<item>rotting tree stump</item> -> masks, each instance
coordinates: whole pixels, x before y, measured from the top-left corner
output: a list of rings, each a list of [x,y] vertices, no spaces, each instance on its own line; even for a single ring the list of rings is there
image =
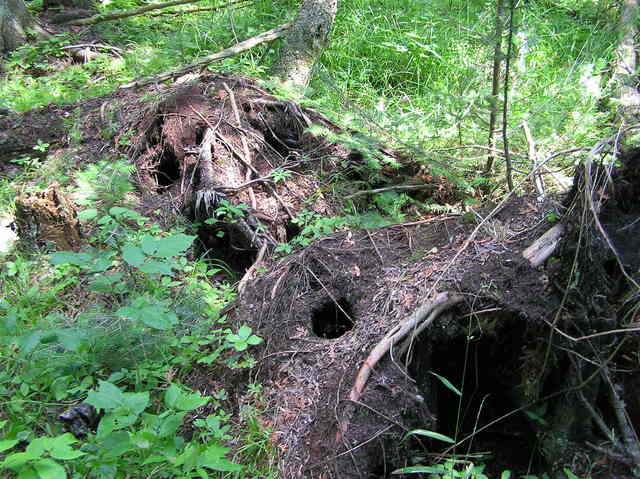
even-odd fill
[[[60,189],[55,183],[44,190],[20,196],[16,199],[16,205],[15,222],[21,245],[27,249],[38,251],[50,249],[77,251],[82,245],[82,234],[75,206]]]

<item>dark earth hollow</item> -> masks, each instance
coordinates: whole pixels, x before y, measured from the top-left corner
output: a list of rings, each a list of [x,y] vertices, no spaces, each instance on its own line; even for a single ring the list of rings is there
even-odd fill
[[[429,348],[420,343],[416,347],[413,360],[409,366],[409,374],[415,378],[437,419],[437,432],[461,440],[491,422],[518,408],[518,386],[521,381],[520,357],[524,343],[526,322],[508,314],[499,314],[494,321],[495,327],[493,331],[469,330],[468,334],[458,335],[444,341],[437,341]],[[534,474],[543,471],[537,445],[537,437],[525,412],[516,412],[478,433],[453,453],[457,454],[491,452],[492,459],[486,463],[492,466],[484,472],[497,474],[509,468],[515,473]],[[449,381],[463,393],[461,397],[429,371],[436,373]],[[447,444],[433,440],[430,449],[443,449]]]
[[[312,331],[316,336],[327,339],[335,339],[340,337],[353,328],[352,315],[349,303],[343,298],[336,302],[329,297],[328,300],[313,312],[312,321]]]

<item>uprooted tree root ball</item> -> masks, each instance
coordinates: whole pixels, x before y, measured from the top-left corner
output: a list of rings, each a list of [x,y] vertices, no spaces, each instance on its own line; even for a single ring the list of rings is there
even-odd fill
[[[607,458],[598,444],[609,439],[597,425],[612,420],[611,428],[629,438],[634,427],[614,412],[633,394],[620,386],[630,380],[613,376],[605,359],[594,354],[593,341],[577,337],[588,333],[603,332],[631,321],[629,310],[639,311],[637,298],[629,303],[629,283],[618,267],[618,260],[637,276],[640,258],[630,245],[637,236],[636,206],[628,201],[630,192],[637,191],[636,156],[630,154],[616,173],[594,172],[594,179],[614,178],[620,189],[601,183],[589,189],[603,204],[600,217],[619,258],[599,239],[601,233],[592,221],[578,221],[592,209],[572,193],[564,207],[556,202],[557,211],[567,214],[567,232],[547,270],[533,267],[521,253],[549,228],[546,211],[529,198],[512,199],[476,228],[451,217],[413,226],[394,226],[378,230],[342,233],[318,241],[293,256],[269,263],[269,272],[249,284],[235,311],[236,318],[250,321],[266,342],[257,374],[273,407],[270,413],[284,477],[383,478],[400,468],[428,463],[430,455],[491,451],[494,456],[487,472],[541,473],[566,467],[596,477],[629,476],[628,461],[615,451],[599,466],[593,465],[590,443]],[[590,270],[601,276],[579,279],[591,283],[592,303],[565,288],[577,279],[568,265],[591,260]],[[406,434],[415,429],[425,429],[457,438],[458,446],[444,451],[442,441]],[[631,346],[608,334],[610,361],[618,361]],[[597,318],[594,303],[608,319],[584,323],[584,318]],[[617,446],[633,454],[633,445],[623,438]],[[587,243],[575,243],[578,234]],[[596,403],[599,411],[586,407]]]

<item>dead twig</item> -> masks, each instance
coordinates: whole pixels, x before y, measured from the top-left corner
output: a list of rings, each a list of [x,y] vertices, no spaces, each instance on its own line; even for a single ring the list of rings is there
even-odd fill
[[[157,83],[177,77],[199,68],[202,68],[215,61],[234,56],[263,43],[272,41],[282,37],[292,24],[289,22],[238,43],[235,45],[203,58],[185,66],[171,71],[165,72],[153,77],[138,80],[122,85],[121,88],[130,88],[144,86],[153,83]]]
[[[371,194],[375,194],[390,191],[406,191],[421,190],[426,189],[433,188],[433,185],[427,184],[420,185],[395,185],[387,187],[369,190],[359,191],[353,194],[344,197],[344,199],[352,199],[357,197],[366,195]]]
[[[394,327],[373,349],[363,364],[359,371],[350,394],[350,401],[359,401],[367,381],[371,373],[373,368],[386,353],[412,330],[417,327],[424,321],[429,324],[435,319],[440,312],[462,301],[463,297],[457,294],[446,292],[442,292],[437,295],[434,300],[427,302],[416,310],[407,318],[402,322]]]
[[[267,241],[264,241],[260,249],[255,261],[251,266],[245,273],[243,277],[238,284],[238,295],[242,295],[247,285],[248,281],[252,279],[254,274],[261,265],[263,261],[266,250],[268,245]]]

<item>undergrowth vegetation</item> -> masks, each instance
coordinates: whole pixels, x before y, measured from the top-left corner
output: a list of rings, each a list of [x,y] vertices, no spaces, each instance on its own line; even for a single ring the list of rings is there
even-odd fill
[[[219,272],[188,254],[195,237],[177,229],[165,232],[128,206],[125,198],[132,188],[129,182],[130,166],[123,163],[99,163],[78,174],[79,203],[87,207],[79,214],[92,230],[87,250],[79,252],[58,252],[48,255],[29,255],[18,251],[4,259],[2,274],[0,310],[0,394],[3,404],[1,420],[0,470],[13,470],[20,477],[62,478],[69,477],[124,477],[133,469],[140,475],[154,474],[160,477],[207,477],[206,470],[226,471],[234,477],[269,477],[270,471],[259,462],[246,468],[227,457],[228,448],[222,446],[235,432],[244,448],[257,448],[264,454],[271,448],[255,418],[260,399],[260,387],[247,390],[244,411],[227,411],[227,393],[221,386],[205,397],[185,386],[194,370],[205,367],[209,370],[250,368],[254,362],[248,348],[263,341],[244,325],[236,331],[227,328],[221,310],[236,295],[229,284],[212,284],[209,278]],[[63,424],[58,417],[66,407],[82,401],[103,415],[95,431],[88,420],[68,425],[76,437],[62,430]],[[186,441],[183,437],[187,430],[193,439]],[[72,409],[64,415],[79,414]],[[85,436],[82,444],[75,438]]]

